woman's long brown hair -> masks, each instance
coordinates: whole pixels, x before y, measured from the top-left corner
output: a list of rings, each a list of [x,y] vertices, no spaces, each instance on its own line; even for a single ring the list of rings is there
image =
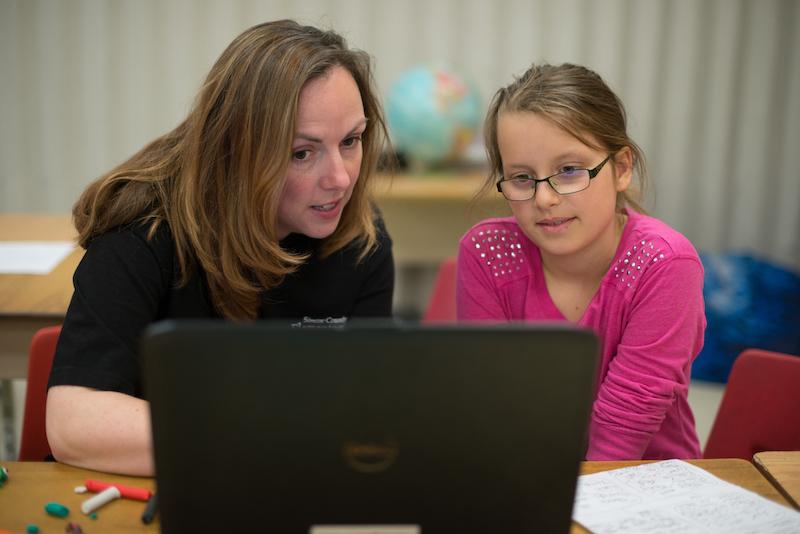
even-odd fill
[[[338,65],[349,70],[359,88],[367,121],[360,174],[336,231],[321,243],[323,257],[356,241],[362,260],[378,244],[368,186],[387,136],[385,123],[372,76],[370,56],[361,51],[348,49],[346,42],[338,34],[284,20],[255,25],[237,37],[214,64],[187,118],[175,129],[145,146],[136,154],[88,186],[72,210],[80,245],[86,248],[94,237],[117,227],[135,222],[149,224],[151,237],[160,223],[168,224],[174,239],[181,275],[180,284],[185,284],[198,266],[203,271],[215,310],[227,319],[251,319],[257,316],[262,289],[274,287],[308,258],[282,250],[276,232],[277,214],[291,153],[299,95],[304,85]]]

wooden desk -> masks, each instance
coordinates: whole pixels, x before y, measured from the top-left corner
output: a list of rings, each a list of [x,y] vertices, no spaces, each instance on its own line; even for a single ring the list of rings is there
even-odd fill
[[[762,452],[754,455],[754,462],[756,466],[764,475],[782,494],[794,507],[800,510],[800,451],[777,451],[773,452]]]
[[[394,256],[398,267],[409,266],[437,266],[444,258],[456,256],[459,238],[474,224],[485,218],[511,215],[506,202],[494,189],[474,202],[475,193],[483,186],[485,175],[476,170],[461,174],[399,175],[393,177],[379,176],[374,189],[376,199],[394,243]]]
[[[89,478],[154,490],[154,479],[112,475],[76,468],[53,462],[5,462],[4,466],[8,469],[9,479],[0,491],[0,528],[16,532],[25,532],[28,524],[36,524],[42,533],[63,533],[68,522],[77,522],[85,532],[132,533],[150,532],[155,533],[159,532],[158,519],[148,525],[141,524],[140,518],[146,503],[127,499],[118,499],[97,510],[97,519],[93,520],[80,511],[80,504],[94,494],[75,494],[74,488],[83,484]],[[70,512],[67,518],[52,517],[45,513],[44,506],[53,500],[68,507]]]
[[[27,354],[33,333],[42,327],[61,323],[72,295],[72,275],[83,253],[82,249],[77,248],[48,275],[20,275],[0,274],[0,379],[25,378],[27,374]],[[0,214],[0,241],[59,241],[74,240],[76,233],[68,215],[20,215]]]
[[[109,475],[71,467],[56,463],[22,462],[8,462],[4,464],[9,471],[9,480],[0,491],[0,527],[23,533],[28,523],[38,524],[42,532],[63,532],[67,520],[50,517],[42,509],[47,502],[56,501],[68,506],[71,511],[68,520],[78,522],[87,531],[98,531],[110,533],[147,532],[158,532],[157,522],[147,526],[141,524],[140,517],[145,505],[137,501],[117,500],[98,510],[98,519],[94,521],[80,513],[80,504],[88,496],[75,494],[73,489],[89,478],[154,489],[153,479]],[[759,472],[750,462],[737,459],[691,461],[696,465],[727,481],[734,483],[787,506],[787,501]],[[643,463],[642,462],[583,462],[581,470],[582,475]],[[581,533],[588,532],[575,523],[570,532]]]
[[[688,462],[702,468],[721,479],[742,487],[783,505],[790,506],[789,502],[770,483],[753,464],[741,459],[701,459]],[[646,463],[641,461],[625,461],[623,462],[583,462],[581,466],[581,474],[589,474]],[[581,526],[574,523],[571,529],[572,534],[590,532]]]

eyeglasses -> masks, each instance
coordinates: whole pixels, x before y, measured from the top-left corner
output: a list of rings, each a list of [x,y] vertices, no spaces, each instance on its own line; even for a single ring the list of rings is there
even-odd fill
[[[537,184],[541,182],[547,182],[555,192],[561,195],[567,195],[579,192],[588,188],[592,179],[596,177],[605,164],[610,160],[611,154],[595,167],[590,169],[570,167],[563,171],[545,178],[537,179],[523,173],[517,174],[510,177],[502,177],[497,183],[497,189],[508,201],[522,201],[534,198]]]

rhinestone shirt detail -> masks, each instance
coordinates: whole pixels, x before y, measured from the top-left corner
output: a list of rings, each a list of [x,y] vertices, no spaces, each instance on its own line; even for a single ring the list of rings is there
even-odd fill
[[[636,284],[637,280],[641,278],[643,268],[646,269],[649,264],[655,264],[664,259],[665,255],[663,251],[665,248],[660,239],[655,241],[650,241],[646,239],[637,242],[616,261],[612,265],[611,270],[617,283],[620,288],[630,288]]]
[[[519,231],[499,228],[491,228],[489,229],[481,230],[471,236],[471,240],[483,263],[489,268],[494,277],[504,277],[520,271],[521,267],[525,262],[520,241]]]

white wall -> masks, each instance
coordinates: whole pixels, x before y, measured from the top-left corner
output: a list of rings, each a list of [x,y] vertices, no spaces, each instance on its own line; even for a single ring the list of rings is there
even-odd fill
[[[0,0],[0,211],[67,212],[85,184],[181,120],[211,63],[238,33],[257,22],[286,17],[334,28],[376,58],[378,82],[384,92],[404,69],[425,60],[454,65],[475,79],[486,103],[494,90],[534,61],[583,63],[601,73],[627,104],[632,133],[646,151],[656,188],[654,212],[688,235],[701,250],[750,249],[791,266],[800,267],[800,49],[800,2],[793,0],[406,0],[318,0],[301,2],[271,0]]]

